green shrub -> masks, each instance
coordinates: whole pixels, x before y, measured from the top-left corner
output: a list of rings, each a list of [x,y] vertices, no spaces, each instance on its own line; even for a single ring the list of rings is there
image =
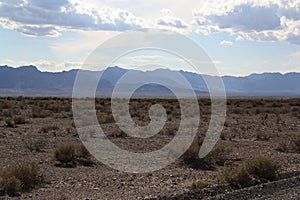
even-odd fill
[[[61,163],[64,164],[65,164],[76,161],[75,160],[75,146],[71,144],[67,144],[69,145],[61,145],[55,150],[54,155],[55,159]]]
[[[279,163],[273,159],[269,157],[260,156],[252,159],[247,162],[247,171],[254,176],[259,179],[265,181],[265,180],[272,181],[276,180],[277,178],[280,167]]]

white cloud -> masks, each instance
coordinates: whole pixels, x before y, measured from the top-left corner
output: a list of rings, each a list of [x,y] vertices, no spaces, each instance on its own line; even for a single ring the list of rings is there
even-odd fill
[[[170,16],[168,16],[161,18],[157,19],[157,24],[162,26],[166,26],[182,29],[186,29],[188,27],[187,23],[186,23],[182,20],[178,18]]]
[[[232,46],[233,44],[233,42],[231,41],[224,40],[220,42],[220,45],[225,46]]]
[[[5,61],[5,64],[14,67],[25,66],[32,65],[36,66],[40,71],[55,72],[64,71],[62,70],[80,69],[82,64],[81,62],[77,62],[71,61],[73,62],[68,61],[59,63],[47,60],[43,60],[27,61],[18,61],[11,59],[7,59],[3,61]]]
[[[187,3],[183,1],[179,1],[171,4],[166,0],[153,0],[151,5],[146,1],[130,1],[113,0],[109,1],[87,0],[52,0],[51,3],[39,0],[2,0],[0,6],[0,26],[7,29],[16,30],[24,34],[34,36],[58,36],[60,32],[65,30],[104,31],[116,31],[120,32],[128,30],[143,28],[165,28],[182,33],[192,32],[191,31],[201,34],[208,34],[220,32],[226,32],[236,36],[238,40],[273,41],[286,41],[296,44],[300,44],[300,0],[230,0],[226,1],[220,0],[192,0]]]
[[[238,40],[272,41],[286,41],[297,44],[300,44],[300,0],[291,0],[287,1],[283,0],[271,0],[261,1],[255,0],[219,1],[214,1],[208,0],[203,6],[194,10],[194,14],[193,25],[197,32],[211,33],[216,32],[227,32],[233,35],[236,35]]]
[[[0,6],[0,17],[1,21],[0,25],[5,28],[13,29],[28,35],[39,36],[57,36],[59,30],[69,29],[82,30],[101,30],[122,31],[139,28],[143,27],[144,22],[142,18],[137,17],[125,10],[119,9],[114,9],[106,7],[100,9],[96,7],[89,6],[85,1],[72,1],[72,4],[66,0],[61,1],[57,0],[48,2],[37,0],[15,0],[13,1],[3,0]]]
[[[159,59],[163,59],[163,57],[159,55],[140,55],[136,56],[133,56],[126,58],[134,62],[143,63],[147,63],[155,61]]]

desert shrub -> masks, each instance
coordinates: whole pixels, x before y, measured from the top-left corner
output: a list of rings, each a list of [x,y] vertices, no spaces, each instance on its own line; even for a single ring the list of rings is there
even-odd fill
[[[253,185],[252,184],[252,179],[249,173],[244,165],[242,165],[232,169],[227,168],[223,169],[221,173],[222,179],[230,185],[235,188],[241,188],[249,186]]]
[[[35,118],[44,118],[48,116],[48,113],[46,111],[39,109],[41,108],[35,107],[33,108],[32,109],[32,117]]]
[[[11,110],[2,110],[2,115],[3,117],[12,118],[13,114]]]
[[[296,138],[295,137],[292,141],[293,143],[293,147],[296,152],[300,153],[300,136]]]
[[[66,165],[69,163],[73,165],[75,162],[75,146],[71,144],[66,144],[68,145],[61,145],[58,147],[56,149],[54,153],[54,158],[61,163],[61,164]]]
[[[57,113],[61,111],[60,105],[56,103],[48,103],[45,105],[45,109],[53,112]]]
[[[252,159],[245,163],[237,167],[232,169],[226,168],[221,171],[221,175],[222,179],[230,185],[235,188],[239,188],[246,187],[259,183],[263,182],[272,181],[276,180],[278,176],[280,168],[280,164],[273,159],[269,157],[265,157],[261,156],[262,157],[257,157]]]
[[[242,114],[243,113],[241,109],[233,109],[232,113],[235,114]]]
[[[204,139],[196,137],[198,138],[195,138],[194,140],[187,151],[186,151],[183,156],[183,160],[187,165],[188,163],[188,165],[197,161],[198,161],[199,157],[198,158],[199,152],[199,151],[203,142],[203,140]]]
[[[23,163],[12,166],[5,168],[1,171],[2,181],[1,181],[6,193],[10,194],[14,194],[19,191],[27,191],[33,188],[39,183],[42,181],[41,177],[39,174],[39,168],[36,163],[32,162],[27,162],[29,163]]]
[[[268,141],[270,138],[271,137],[269,133],[264,132],[260,132],[260,131],[256,133],[256,140],[263,141]]]
[[[218,166],[223,166],[228,159],[231,151],[231,149],[227,146],[216,144],[212,151],[205,157],[200,159],[199,156],[199,151],[201,146],[203,142],[203,138],[199,139],[194,140],[190,147],[184,155],[183,154],[183,159],[184,163],[194,168],[210,169],[214,169]]]
[[[25,118],[23,116],[19,115],[17,116],[15,116],[14,119],[15,124],[25,124],[26,122]]]
[[[40,132],[45,133],[49,133],[47,132],[59,130],[59,127],[58,126],[48,125],[49,126],[45,126],[41,127]]]
[[[273,102],[271,105],[271,107],[283,107],[283,104],[279,102]]]
[[[293,101],[288,103],[290,104],[288,105],[293,106],[300,106],[300,102]]]
[[[273,181],[277,179],[278,174],[280,167],[279,163],[270,157],[266,157],[262,156],[261,157],[257,157],[252,159],[247,162],[247,170],[249,173],[250,174],[263,181],[267,180],[269,181]]]
[[[6,119],[5,121],[6,125],[5,126],[9,128],[13,128],[16,127],[15,123],[10,119]]]
[[[223,131],[220,136],[221,140],[226,140],[225,133]],[[225,124],[224,125],[225,127]]]
[[[283,141],[278,142],[275,148],[275,150],[279,151],[280,152],[289,152],[291,144],[290,146],[290,142],[286,141],[283,140]]]
[[[80,157],[87,158],[91,157],[90,156],[90,153],[89,152],[83,144],[81,144],[78,149],[78,153]]]
[[[45,149],[46,141],[42,140],[32,139],[30,140],[26,143],[26,147],[31,151],[40,152],[44,151],[43,150],[44,147]]]
[[[76,149],[77,154],[75,155],[77,155],[76,160],[78,164],[85,166],[92,166],[94,163],[91,158],[91,154],[89,152],[83,144],[82,144]]]
[[[21,190],[22,186],[22,182],[17,178],[14,176],[12,176],[8,178],[5,183],[5,189],[7,193],[7,194],[12,195],[14,195]]]
[[[206,181],[198,180],[200,181],[193,182],[190,187],[190,190],[200,190],[206,188],[210,186],[210,183]]]
[[[2,109],[8,109],[12,108],[12,104],[8,101],[2,101],[1,104]]]

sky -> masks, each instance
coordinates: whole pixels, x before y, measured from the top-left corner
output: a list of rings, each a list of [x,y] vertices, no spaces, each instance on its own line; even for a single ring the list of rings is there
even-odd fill
[[[203,49],[215,65],[221,75],[227,75],[242,76],[254,73],[275,72],[287,73],[292,72],[300,72],[300,0],[229,0],[225,1],[217,0],[195,0],[181,1],[153,0],[149,1],[143,0],[55,0],[49,1],[41,0],[0,0],[0,65],[7,65],[15,67],[23,65],[36,65],[40,71],[64,71],[80,67],[97,47],[112,38],[128,31],[149,28],[170,30],[189,38]],[[140,62],[145,63],[158,59],[166,58],[164,54],[152,55],[135,54],[129,55],[120,62],[121,67],[130,67]]]

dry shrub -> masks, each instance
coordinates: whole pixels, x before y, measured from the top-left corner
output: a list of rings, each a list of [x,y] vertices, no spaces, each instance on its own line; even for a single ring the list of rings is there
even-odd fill
[[[273,181],[277,179],[278,174],[280,167],[279,163],[270,157],[266,157],[262,156],[261,157],[257,157],[252,159],[248,161],[247,165],[247,169],[249,173],[253,175],[257,178],[264,181],[266,180],[271,181]]]
[[[16,126],[14,122],[10,119],[6,119],[5,121],[6,125],[4,125],[8,128],[15,128]]]
[[[31,151],[39,152],[43,152],[46,145],[46,141],[45,140],[37,139],[31,139],[26,143],[26,147]]]
[[[83,144],[81,144],[78,149],[78,155],[81,157],[85,158],[89,158],[90,157],[90,153],[89,152]]]
[[[256,138],[255,139],[259,141],[266,141],[270,140],[271,136],[271,134],[270,133],[262,132],[257,132],[256,134]]]
[[[26,122],[25,118],[23,116],[19,115],[15,117],[14,116],[14,120],[15,124],[25,124]]]
[[[232,187],[237,188],[247,187],[255,184],[258,183],[277,180],[280,168],[280,164],[273,159],[269,157],[265,157],[261,156],[262,157],[257,157],[250,160],[244,164],[241,165],[235,168],[231,169],[226,168],[222,170],[221,175],[223,180],[232,186]]]
[[[0,180],[0,184],[4,189],[7,194],[12,195],[13,195],[20,191],[27,191],[33,188],[39,183],[42,181],[41,177],[39,174],[39,168],[37,164],[33,162],[27,163],[18,164],[1,170],[1,174],[2,180]]]
[[[210,183],[206,181],[200,180],[199,181],[193,182],[190,187],[190,190],[201,190],[210,186]]]
[[[76,161],[80,164],[84,166],[92,166],[94,164],[92,160],[91,159],[91,155],[90,153],[82,143],[77,149],[77,156]]]
[[[13,177],[10,177],[6,180],[5,185],[5,189],[7,193],[7,194],[12,195],[14,195],[21,190],[22,186],[22,182],[17,178],[15,176],[11,176]]]
[[[49,125],[47,126],[43,126],[40,130],[40,132],[45,133],[49,133],[47,132],[59,130],[59,127],[57,126]]]
[[[214,169],[218,166],[223,166],[228,159],[231,151],[231,149],[227,146],[216,144],[212,151],[205,157],[200,159],[199,156],[199,151],[203,142],[203,138],[199,138],[201,139],[195,139],[188,150],[187,150],[183,156],[183,159],[184,163],[194,168],[203,169]]]
[[[276,150],[280,152],[284,152],[286,153],[290,151],[290,149],[291,143],[287,141],[283,140],[284,141],[279,141],[276,146],[275,149]]]
[[[241,188],[250,186],[254,183],[252,183],[252,179],[249,173],[244,165],[242,165],[240,166],[232,169],[226,168],[221,171],[222,179],[233,187],[236,188]]]
[[[296,152],[300,153],[300,136],[296,138],[295,137],[292,141],[293,143],[293,147]]]
[[[75,162],[75,146],[72,144],[68,144],[64,145],[60,145],[59,147],[57,147],[54,153],[54,158],[58,161],[64,166],[74,166]]]
[[[50,115],[45,111],[37,107],[33,107],[35,108],[32,108],[32,117],[35,118],[45,118]]]

